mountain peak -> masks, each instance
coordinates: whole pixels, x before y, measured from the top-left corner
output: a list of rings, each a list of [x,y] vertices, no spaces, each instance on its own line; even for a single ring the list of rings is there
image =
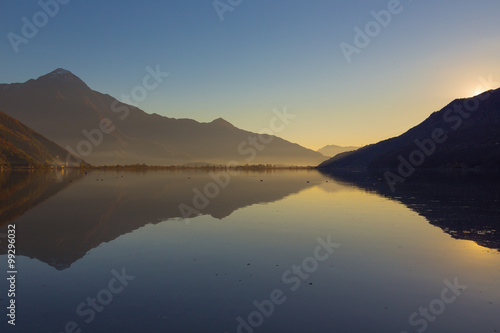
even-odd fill
[[[57,68],[57,69],[50,73],[48,74],[51,75],[56,76],[69,75],[67,74],[74,75],[71,72],[65,69],[61,68]]]
[[[234,127],[231,123],[220,117],[211,122],[211,124],[215,124],[221,126],[232,128]]]
[[[316,165],[325,160],[325,156],[283,139],[270,141],[265,150],[250,159],[246,157],[243,149],[241,145],[259,134],[237,128],[224,119],[220,118],[203,122],[190,119],[177,119],[156,115],[151,115],[136,107],[120,102],[112,97],[90,89],[84,82],[65,69],[59,68],[43,76],[23,83],[7,85],[7,90],[0,86],[0,109],[17,119],[42,135],[74,152],[75,156],[97,165],[138,164],[161,165],[178,165],[200,161],[206,164],[224,165],[231,161],[241,164],[251,163],[260,164],[305,165]],[[101,129],[100,134],[105,134],[101,127],[106,117],[117,130],[110,130],[108,134],[98,138],[92,133]]]
[[[53,71],[38,78],[32,81],[32,84],[41,85],[45,87],[56,87],[62,91],[70,91],[76,88],[81,92],[85,91],[89,91],[90,89],[79,77],[75,75],[71,72],[62,68],[58,68]]]
[[[57,68],[57,69],[47,74],[40,77],[39,78],[39,79],[43,78],[48,79],[57,79],[68,80],[76,78],[78,79],[78,77],[76,76],[71,72],[65,69],[61,68]]]

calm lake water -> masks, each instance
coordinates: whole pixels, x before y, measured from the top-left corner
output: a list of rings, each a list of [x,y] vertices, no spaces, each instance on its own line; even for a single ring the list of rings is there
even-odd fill
[[[1,332],[212,332],[216,333],[233,332],[372,332],[500,332],[500,182],[493,176],[420,175],[398,185],[394,194],[379,175],[365,174],[326,175],[316,171],[241,172],[233,175],[201,171],[93,172],[67,171],[54,173],[2,172],[0,176],[0,266],[3,277],[7,276],[7,235],[9,223],[16,225],[16,327],[7,324],[8,284],[4,277],[0,283]]]

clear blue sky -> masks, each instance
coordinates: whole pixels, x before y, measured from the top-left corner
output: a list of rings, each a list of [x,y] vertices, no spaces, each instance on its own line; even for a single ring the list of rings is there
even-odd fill
[[[7,35],[12,32],[22,36],[23,16],[33,22],[33,15],[41,10],[37,1],[29,0],[18,1],[6,0],[0,3],[1,50],[0,83],[23,82],[62,67],[82,78],[90,87],[118,98],[140,84],[146,72],[145,67],[160,64],[161,69],[172,74],[138,106],[147,112],[178,118],[193,118],[200,121],[210,121],[221,116],[240,128],[256,131],[268,126],[272,109],[285,107],[297,116],[286,130],[278,135],[311,148],[318,148],[326,144],[359,145],[372,143],[398,134],[415,125],[454,98],[473,95],[480,84],[479,77],[490,77],[500,86],[500,2],[496,0],[401,1],[401,13],[392,15],[392,21],[372,38],[370,44],[352,57],[349,65],[339,45],[343,42],[354,45],[355,26],[362,28],[373,18],[370,11],[387,9],[390,1],[264,0],[244,0],[220,20],[211,0],[187,1],[72,0],[61,6],[59,12],[15,53]]]

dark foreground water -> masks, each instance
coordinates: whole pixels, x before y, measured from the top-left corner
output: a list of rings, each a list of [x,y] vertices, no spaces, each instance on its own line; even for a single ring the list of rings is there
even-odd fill
[[[394,194],[379,176],[366,174],[327,175],[314,171],[243,172],[235,175],[199,171],[171,172],[70,172],[60,173],[0,172],[0,296],[0,332],[217,332],[350,332],[500,332],[500,183],[497,178],[488,176],[432,175],[417,176],[398,186]],[[15,225],[15,296],[8,294],[8,243],[9,225]],[[9,303],[15,299],[15,326],[8,324]]]

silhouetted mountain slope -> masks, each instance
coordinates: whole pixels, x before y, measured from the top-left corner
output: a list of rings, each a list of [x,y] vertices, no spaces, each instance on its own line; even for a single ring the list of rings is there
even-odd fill
[[[475,175],[462,175],[458,172],[451,173],[425,172],[417,173],[403,184],[399,184],[396,192],[392,192],[390,188],[384,180],[384,174],[375,172],[334,172],[322,171],[335,181],[345,185],[352,185],[402,203],[425,218],[432,224],[440,228],[454,238],[474,241],[479,245],[500,251],[500,182],[500,178],[497,174]]]
[[[175,119],[153,114],[148,114],[138,108],[121,103],[112,97],[92,90],[81,80],[70,72],[63,69],[59,69],[37,79],[21,83],[0,85],[0,109],[31,127],[70,151],[74,151],[89,163],[96,164],[129,164],[142,163],[159,165],[178,164],[189,162],[225,163],[234,160],[242,164],[252,164],[263,163],[297,165],[316,165],[326,158],[319,153],[274,136],[269,144],[262,144],[259,140],[256,145],[251,141],[257,134],[239,129],[220,118],[208,123],[202,123],[189,119]],[[103,122],[104,132],[100,128],[100,122]],[[276,116],[270,112],[270,119]],[[106,122],[102,119],[109,119],[112,123]]]
[[[13,118],[0,111],[0,165],[16,167],[59,165],[65,164],[66,158],[69,152]],[[80,163],[74,163],[77,165]]]
[[[344,153],[322,163],[319,167],[328,169],[342,168],[359,169],[388,168],[393,169],[398,168],[402,160],[410,161],[413,165],[423,168],[462,167],[500,168],[500,88],[469,99],[457,99],[438,112],[434,113],[422,123],[397,137],[364,147],[352,153]]]

